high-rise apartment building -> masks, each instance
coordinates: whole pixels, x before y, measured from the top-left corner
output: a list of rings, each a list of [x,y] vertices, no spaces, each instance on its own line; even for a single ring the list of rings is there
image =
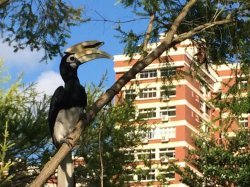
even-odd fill
[[[190,40],[186,40],[162,55],[160,59],[156,60],[141,72],[123,88],[120,96],[129,99],[133,99],[137,112],[145,118],[150,129],[147,134],[141,145],[134,150],[129,151],[125,154],[133,155],[136,166],[137,173],[130,176],[129,186],[164,186],[161,181],[166,180],[169,187],[186,186],[180,182],[180,176],[172,171],[168,171],[168,162],[174,161],[181,167],[189,165],[195,172],[197,170],[187,163],[185,159],[188,155],[188,149],[194,149],[193,138],[194,134],[198,134],[200,130],[207,131],[208,129],[205,124],[218,115],[219,110],[207,102],[212,98],[219,94],[224,94],[233,83],[235,79],[235,74],[232,69],[237,69],[236,65],[207,67],[194,61],[194,57],[197,52],[197,50]],[[141,55],[134,55],[132,59],[124,55],[114,55],[115,66],[114,68],[116,75],[116,80],[120,77],[134,65]],[[244,123],[245,127],[249,126],[249,115],[245,114],[239,123]],[[150,50],[154,49],[157,44],[151,44],[147,47]],[[150,166],[145,163],[145,158],[150,160]],[[244,80],[242,86],[248,83]]]
[[[238,82],[237,87],[241,92],[239,96],[246,96],[249,88],[249,81],[246,77],[241,75],[239,65],[233,64],[207,67],[195,61],[195,57],[197,53],[197,49],[189,39],[177,45],[175,49],[171,49],[147,67],[141,72],[124,87],[118,97],[125,99],[132,99],[135,105],[137,113],[141,115],[146,120],[150,130],[147,132],[147,136],[143,139],[142,144],[134,149],[129,150],[124,153],[133,157],[136,172],[129,174],[128,185],[136,187],[140,186],[161,187],[167,186],[172,187],[182,187],[187,186],[180,181],[181,177],[176,173],[169,169],[169,162],[173,162],[182,167],[188,166],[196,172],[200,174],[196,169],[186,161],[189,149],[195,149],[193,139],[195,135],[201,132],[209,132],[209,128],[219,126],[222,120],[214,121],[218,116],[226,119],[230,113],[221,111],[208,101],[216,97],[227,100],[231,98],[227,91],[232,88],[237,80]],[[124,55],[114,55],[115,67],[116,79],[118,79],[135,64],[141,55],[134,55],[132,59]],[[249,128],[250,124],[250,116],[248,112],[238,117],[232,116],[232,119],[227,122],[229,134],[233,135],[233,130],[239,127]],[[52,186],[56,185],[57,181],[55,177],[50,178],[46,186]],[[75,161],[75,166],[84,165],[84,158],[77,158]],[[149,51],[155,48],[158,44],[150,44],[148,47]],[[213,134],[219,139],[223,139],[223,135],[218,133]],[[79,186],[89,186],[87,184],[76,184]]]

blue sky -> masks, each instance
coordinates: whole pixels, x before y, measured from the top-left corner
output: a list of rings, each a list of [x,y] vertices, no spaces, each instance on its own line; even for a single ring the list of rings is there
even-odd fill
[[[44,92],[50,94],[60,85],[63,83],[59,75],[58,69],[60,61],[60,57],[55,58],[47,63],[38,63],[42,56],[43,51],[36,52],[32,52],[28,49],[14,53],[12,48],[6,44],[0,43],[0,57],[4,62],[14,81],[18,74],[23,73],[24,75],[23,82],[29,83],[33,82],[37,83],[38,92]],[[89,40],[97,40],[104,41],[104,45],[101,49],[112,55],[121,54],[124,47],[115,35],[118,35],[114,28],[116,27],[116,23],[93,21],[95,22],[84,23],[81,25],[72,28],[71,38],[68,41],[68,45],[64,48],[66,48],[79,42]],[[102,19],[98,13],[107,19],[116,21],[121,20],[121,21],[134,19],[134,15],[130,11],[130,10],[123,7],[114,0],[79,0],[75,1],[68,1],[76,7],[84,7],[84,11],[83,16],[98,20]],[[93,82],[97,84],[106,71],[108,72],[108,79],[106,83],[107,87],[112,85],[115,81],[113,68],[114,64],[112,60],[100,59],[88,63],[81,66],[78,71],[78,74],[82,84]],[[145,30],[145,21],[138,21],[124,24],[121,26],[127,29],[136,28]]]

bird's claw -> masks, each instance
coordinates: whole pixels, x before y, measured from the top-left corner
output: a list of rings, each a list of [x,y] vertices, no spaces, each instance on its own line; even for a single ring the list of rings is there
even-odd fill
[[[73,147],[73,144],[70,142],[74,139],[70,137],[68,137],[64,139],[60,142],[63,143],[61,144],[66,143],[69,147]]]

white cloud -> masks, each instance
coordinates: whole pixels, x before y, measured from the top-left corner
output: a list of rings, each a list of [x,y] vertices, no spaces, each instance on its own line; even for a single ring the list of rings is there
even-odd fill
[[[54,71],[45,71],[39,76],[35,82],[37,83],[36,85],[36,89],[39,93],[43,93],[49,95],[53,95],[54,91],[60,86],[65,84],[64,83],[59,73],[58,73]]]
[[[0,38],[0,58],[4,61],[6,65],[10,66],[21,67],[26,67],[33,68],[40,64],[38,62],[40,61],[43,56],[43,51],[30,51],[30,49],[28,48],[23,49],[16,52],[13,51],[13,47],[10,46],[6,43],[2,43],[2,41]]]

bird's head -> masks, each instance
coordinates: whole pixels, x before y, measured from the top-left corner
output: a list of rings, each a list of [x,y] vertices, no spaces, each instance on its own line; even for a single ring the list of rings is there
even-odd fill
[[[75,69],[76,68],[80,65],[92,60],[100,58],[107,58],[112,59],[112,57],[107,53],[99,49],[103,44],[103,42],[95,41],[85,41],[87,42],[82,42],[72,46],[64,51],[65,55],[62,60],[63,61],[67,63],[73,68]]]
[[[107,53],[99,49],[103,44],[103,42],[95,41],[85,41],[87,42],[82,42],[72,46],[72,47],[69,48],[64,52],[65,54],[61,60],[60,71],[63,78],[65,78],[71,75],[69,74],[72,73],[76,71],[79,66],[80,65],[92,60],[100,58],[107,58],[112,59],[112,57]]]

